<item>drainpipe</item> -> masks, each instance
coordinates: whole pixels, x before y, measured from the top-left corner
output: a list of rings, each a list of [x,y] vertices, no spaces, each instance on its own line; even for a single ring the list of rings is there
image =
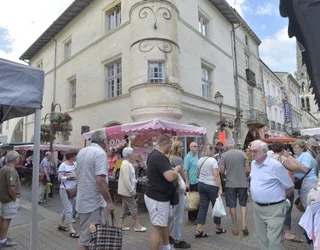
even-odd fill
[[[53,100],[51,109],[52,113],[54,111],[53,109],[54,104],[55,106],[56,100],[56,69],[57,53],[57,43],[56,39],[53,39],[54,43],[54,72],[53,89]]]
[[[54,112],[56,103],[56,72],[57,54],[57,40],[53,38],[54,44],[54,72],[53,89],[53,100],[51,106],[51,115]],[[50,142],[50,152],[53,152],[53,137],[52,132],[51,130],[50,137],[51,137]],[[52,122],[51,117],[50,115],[50,123]]]
[[[235,89],[236,107],[236,112],[235,131],[236,141],[237,145],[241,145],[240,141],[241,137],[241,117],[240,98],[240,92],[238,78],[238,71],[237,58],[236,41],[236,37],[235,30],[240,27],[240,23],[236,28],[234,24],[232,24],[231,38],[232,40],[232,54],[233,60],[234,80]]]

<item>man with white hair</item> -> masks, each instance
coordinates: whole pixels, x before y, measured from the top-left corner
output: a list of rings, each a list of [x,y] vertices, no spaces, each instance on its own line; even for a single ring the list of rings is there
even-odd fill
[[[267,156],[268,145],[259,139],[251,143],[251,151],[253,159],[254,159],[251,165],[251,191],[252,199],[254,202],[253,206],[254,210],[254,216],[256,231],[260,244],[261,250],[284,250],[283,242],[284,228],[284,222],[286,215],[286,213],[290,206],[290,202],[285,199],[293,192],[293,182],[284,166],[279,161]]]
[[[91,145],[80,150],[77,156],[77,188],[76,209],[79,215],[80,220],[79,241],[78,250],[89,250],[90,238],[89,228],[90,224],[104,224],[104,209],[106,206],[109,213],[113,213],[114,208],[108,186],[108,162],[105,150],[107,146],[107,139],[104,131],[95,131],[91,137]]]
[[[7,238],[7,234],[11,220],[16,216],[18,210],[19,204],[18,199],[20,196],[20,181],[19,176],[15,168],[19,164],[20,158],[20,154],[16,151],[10,151],[6,157],[6,165],[0,169],[0,231],[0,248],[12,247],[18,244],[11,239]]]
[[[227,145],[228,151],[222,154],[220,165],[220,172],[226,176],[226,203],[227,207],[229,207],[234,227],[232,231],[233,235],[238,235],[237,216],[236,208],[237,206],[237,197],[241,208],[242,224],[242,232],[246,237],[249,233],[247,227],[247,223],[246,219],[247,213],[248,191],[248,186],[247,175],[250,171],[250,167],[245,153],[242,151],[236,149],[235,141],[232,138],[227,140]]]

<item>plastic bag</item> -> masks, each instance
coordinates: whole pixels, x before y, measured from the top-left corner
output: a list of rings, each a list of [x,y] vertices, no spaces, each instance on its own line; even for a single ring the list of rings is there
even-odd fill
[[[307,200],[308,204],[309,205],[320,201],[320,185],[318,184],[319,185],[315,188],[313,188],[309,191]]]
[[[216,200],[216,201],[212,210],[212,217],[222,217],[227,215],[226,212],[221,196],[219,195],[217,199]]]
[[[188,192],[186,196],[185,197],[185,210],[190,211],[195,211],[199,208],[200,200],[200,196],[198,192]]]

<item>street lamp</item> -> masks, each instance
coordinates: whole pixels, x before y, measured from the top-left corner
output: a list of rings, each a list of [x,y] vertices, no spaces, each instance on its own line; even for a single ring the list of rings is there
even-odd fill
[[[221,132],[223,130],[222,127],[223,129],[222,120],[222,110],[223,98],[224,98],[222,94],[218,91],[215,95],[214,97],[215,101],[219,106],[220,118],[220,128]]]

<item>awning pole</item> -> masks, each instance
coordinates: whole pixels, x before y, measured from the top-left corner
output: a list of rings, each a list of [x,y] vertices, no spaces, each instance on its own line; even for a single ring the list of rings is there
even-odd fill
[[[41,110],[37,108],[35,115],[34,136],[33,158],[33,165],[32,186],[32,222],[31,226],[30,245],[30,250],[37,250],[38,227],[38,195],[39,177],[39,173],[40,151],[40,130],[41,114]]]

